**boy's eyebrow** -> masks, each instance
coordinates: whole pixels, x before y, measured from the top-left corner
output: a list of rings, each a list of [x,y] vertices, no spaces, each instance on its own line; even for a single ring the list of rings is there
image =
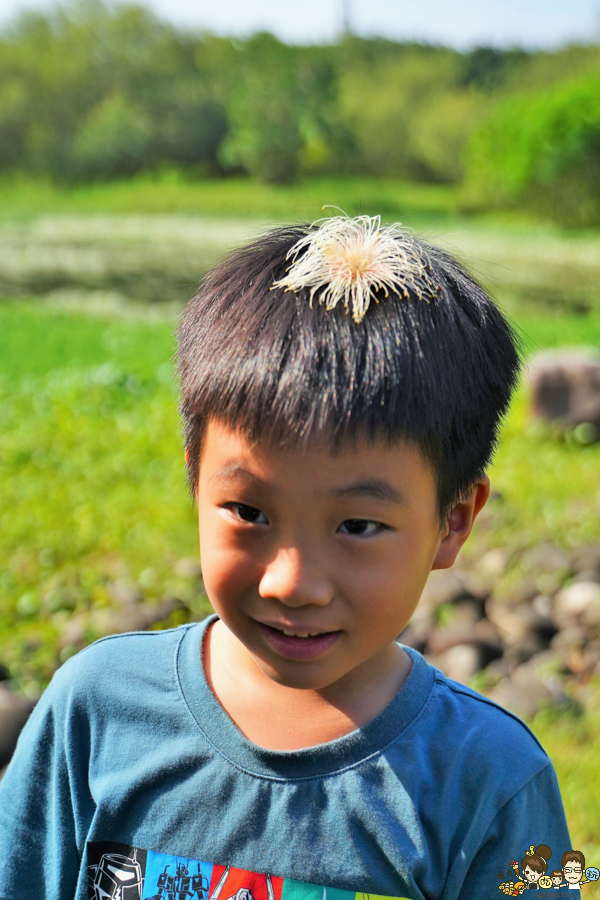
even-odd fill
[[[367,497],[403,505],[408,505],[405,496],[388,482],[382,479],[369,479],[361,480],[344,487],[334,489],[330,492],[337,496]]]
[[[233,478],[243,478],[251,480],[259,484],[264,486],[266,482],[264,482],[250,471],[245,468],[238,463],[231,463],[211,475],[209,481],[222,481]]]
[[[332,489],[329,493],[339,497],[365,497],[406,506],[407,502],[405,496],[384,479],[362,479],[346,486]],[[238,463],[231,463],[211,475],[210,481],[223,481],[233,478],[242,478],[250,480],[263,487],[268,487],[264,481]]]

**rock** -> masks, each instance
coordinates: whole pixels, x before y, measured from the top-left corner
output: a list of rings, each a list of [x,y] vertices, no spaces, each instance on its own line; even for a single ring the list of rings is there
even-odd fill
[[[423,654],[427,645],[427,636],[428,630],[423,621],[414,623],[410,622],[396,639],[401,643],[414,649]]]
[[[529,661],[514,668],[509,677],[501,682],[487,694],[491,699],[520,716],[531,717],[543,706],[552,703],[561,703],[565,702],[562,680],[556,665],[556,658],[550,650],[535,655]]]
[[[595,604],[590,604],[583,614],[582,619],[585,625],[593,631],[597,631],[600,627],[600,603]]]
[[[436,655],[443,653],[454,646],[470,644],[475,642],[475,637],[473,629],[473,624],[463,623],[453,623],[446,627],[442,628],[434,628],[430,633],[427,640],[427,649],[429,653]]]
[[[14,751],[20,733],[35,705],[35,702],[17,695],[10,691],[6,682],[1,682],[0,687],[0,768],[7,765]]]
[[[494,686],[499,683],[499,682],[510,675],[510,669],[508,661],[503,655],[489,663],[485,669],[486,678],[490,685]]]
[[[575,572],[580,573],[590,573],[591,577],[587,580],[593,581],[600,580],[600,545],[587,545],[573,550],[570,557],[571,565]]]
[[[143,604],[129,605],[119,609],[110,608],[98,609],[72,617],[63,630],[60,641],[61,648],[70,647],[80,648],[90,641],[106,635],[147,630],[152,626],[167,619],[175,610],[183,608],[184,604],[177,598],[165,598],[158,605]]]
[[[556,595],[554,605],[554,613],[557,620],[560,624],[566,624],[571,620],[584,615],[589,608],[600,606],[600,585],[595,582],[585,582],[581,581],[572,583],[563,589]]]
[[[565,428],[585,423],[600,425],[600,358],[595,353],[557,351],[540,354],[531,361],[527,371],[531,387],[531,409],[534,416],[556,423]]]
[[[594,583],[600,583],[600,574],[595,570],[583,570],[577,573],[572,579],[572,583],[579,583],[583,582]]]
[[[121,582],[115,582],[108,584],[107,589],[109,594],[114,601],[124,606],[132,605],[140,602],[144,599],[141,589],[137,584],[133,584]]]
[[[551,639],[558,630],[556,624],[548,617],[540,615],[530,604],[524,604],[514,607],[510,607],[491,598],[486,605],[486,610],[488,617],[497,627],[507,643],[522,642],[527,636],[533,636],[547,646]]]
[[[524,554],[522,562],[527,571],[543,574],[547,574],[570,571],[571,567],[569,558],[566,553],[552,544],[546,543],[533,547]]]
[[[478,644],[481,647],[483,655],[483,665],[486,666],[503,655],[503,649],[501,640],[497,629],[489,619],[484,618],[475,624],[473,631]]]
[[[196,558],[182,558],[176,562],[174,568],[177,575],[182,578],[201,580],[202,578],[202,570],[200,560]]]
[[[536,635],[530,634],[522,639],[511,644],[505,648],[504,655],[511,671],[517,666],[527,662],[533,657],[546,649],[546,644],[539,639]]]
[[[552,700],[552,693],[545,686],[538,682],[525,686],[515,684],[511,679],[507,678],[490,690],[487,695],[490,699],[519,716],[526,718],[532,717],[542,706],[549,704]]]
[[[566,668],[572,673],[582,673],[589,668],[590,664],[586,657],[586,647],[588,643],[588,636],[585,627],[575,625],[562,629],[551,641],[551,647]]]
[[[472,599],[462,599],[453,604],[449,604],[444,609],[444,613],[448,613],[449,619],[442,624],[435,625],[430,629],[428,644],[429,649],[434,653],[438,653],[454,645],[467,642],[475,636],[473,630],[476,624],[483,616],[483,611],[481,605]]]
[[[530,603],[540,593],[540,589],[535,578],[528,576],[519,581],[511,590],[510,601],[510,605],[514,607]]]
[[[545,594],[537,594],[531,601],[531,606],[534,612],[539,616],[546,619],[552,619],[553,611],[553,606],[551,598]]]
[[[553,650],[557,651],[564,648],[579,647],[584,647],[588,639],[586,630],[583,626],[572,625],[559,631],[553,638],[550,645]]]
[[[432,659],[434,665],[450,678],[466,685],[482,667],[483,661],[480,647],[475,643],[468,644],[458,644],[436,655]]]
[[[507,552],[504,548],[494,548],[489,550],[481,557],[476,566],[476,571],[486,577],[494,579],[499,579],[507,569],[509,561],[509,556]]]
[[[430,574],[424,590],[419,601],[419,606],[427,610],[433,610],[444,603],[454,603],[463,598],[471,599],[472,595],[465,586],[464,581],[452,570],[444,569],[442,570],[434,570]]]

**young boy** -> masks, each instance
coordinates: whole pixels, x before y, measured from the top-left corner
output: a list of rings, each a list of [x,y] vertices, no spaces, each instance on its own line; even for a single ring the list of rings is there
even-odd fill
[[[431,569],[451,567],[488,495],[487,468],[519,369],[512,329],[484,292],[451,257],[376,219],[335,217],[313,226],[282,228],[234,254],[210,275],[189,305],[179,328],[178,359],[189,479],[198,503],[203,574],[216,617],[172,631],[114,636],[98,642],[62,666],[32,715],[0,788],[0,899],[5,900],[189,900],[364,900],[370,896],[474,900],[497,896],[499,871],[518,848],[539,839],[557,848],[571,846],[552,763],[521,720],[431,667],[417,652],[395,641],[410,619]]]

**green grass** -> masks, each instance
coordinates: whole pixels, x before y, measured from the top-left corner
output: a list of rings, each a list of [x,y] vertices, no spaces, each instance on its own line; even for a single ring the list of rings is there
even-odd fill
[[[538,713],[531,725],[533,730],[554,763],[564,803],[566,816],[574,848],[583,852],[588,866],[600,867],[600,839],[598,802],[600,781],[600,755],[599,751],[600,721],[600,685],[596,685],[595,691],[591,692],[589,709],[584,715],[558,714],[550,710]],[[583,900],[597,900],[600,896],[600,883],[588,883],[582,889]],[[532,835],[532,842],[538,843],[538,838]],[[540,834],[539,842],[544,839]]]
[[[256,218],[260,219],[313,220],[321,216],[323,203],[332,203],[353,214],[363,213],[441,219],[454,215],[458,207],[457,189],[441,185],[421,185],[395,179],[351,178],[325,178],[305,180],[290,186],[274,186],[240,178],[200,181],[187,179],[180,172],[168,171],[156,176],[143,175],[130,180],[71,187],[60,187],[48,181],[25,178],[0,180],[0,220],[30,219],[41,214],[81,213],[130,214],[165,214],[180,213],[225,218]]]

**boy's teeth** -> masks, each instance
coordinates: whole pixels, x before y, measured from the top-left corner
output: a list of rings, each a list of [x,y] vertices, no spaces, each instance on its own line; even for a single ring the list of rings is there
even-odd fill
[[[284,629],[282,630],[284,634],[284,635],[289,636],[301,638],[305,638],[313,636],[315,636],[314,634],[304,633],[297,633]]]

